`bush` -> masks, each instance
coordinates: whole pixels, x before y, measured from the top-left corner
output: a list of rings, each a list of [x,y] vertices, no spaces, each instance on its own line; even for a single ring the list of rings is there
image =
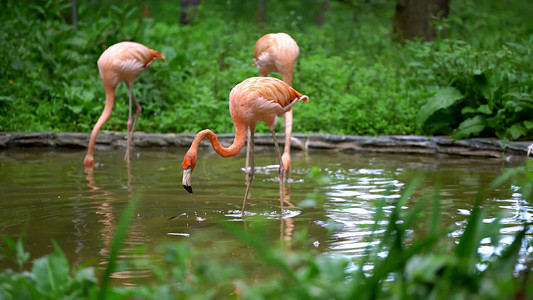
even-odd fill
[[[441,36],[432,43],[412,42],[402,46],[391,40],[394,6],[385,1],[332,1],[324,27],[313,24],[319,2],[307,3],[293,0],[268,2],[266,24],[257,24],[254,19],[256,7],[254,2],[240,0],[211,3],[202,1],[197,15],[189,26],[178,25],[179,5],[162,1],[153,1],[147,4],[153,17],[145,17],[138,1],[92,1],[79,3],[79,21],[77,31],[70,24],[71,0],[18,1],[9,0],[0,4],[2,23],[0,49],[3,59],[0,64],[0,130],[31,131],[90,131],[104,108],[105,94],[95,65],[99,55],[109,46],[122,40],[134,40],[165,53],[169,64],[157,62],[136,79],[133,89],[144,108],[136,129],[151,132],[195,132],[208,127],[217,132],[234,132],[228,110],[228,94],[238,82],[259,74],[251,64],[254,42],[265,33],[283,31],[292,35],[302,48],[294,79],[294,88],[310,96],[310,103],[295,105],[295,132],[321,132],[364,135],[423,134],[453,134],[458,138],[473,136],[496,136],[506,139],[524,139],[533,137],[531,114],[531,18],[526,18],[533,8],[530,1],[514,0],[504,6],[497,1],[480,3],[469,1],[452,1],[449,21],[436,24]],[[124,131],[128,106],[125,85],[118,85],[113,115],[103,129]],[[442,93],[453,87],[462,99],[444,100]],[[423,105],[434,102],[440,102],[431,109]],[[266,126],[259,125],[259,132],[267,132]]]

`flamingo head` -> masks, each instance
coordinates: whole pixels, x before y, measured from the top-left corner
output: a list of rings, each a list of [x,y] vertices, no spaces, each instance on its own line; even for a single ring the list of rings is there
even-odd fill
[[[183,176],[182,180],[183,186],[190,194],[192,194],[191,179],[192,173],[196,164],[197,158],[196,153],[189,151],[186,154],[182,163],[183,171]]]
[[[164,55],[160,52],[155,50],[151,50],[152,52],[152,53],[154,60],[158,59],[162,59],[168,66],[168,63]]]
[[[290,168],[290,154],[289,154],[286,152],[284,152],[282,156],[283,170],[285,172],[284,176],[286,179],[286,174],[289,172]]]

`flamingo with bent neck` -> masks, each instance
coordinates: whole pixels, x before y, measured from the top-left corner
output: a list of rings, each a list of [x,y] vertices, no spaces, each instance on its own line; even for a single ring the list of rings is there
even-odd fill
[[[275,126],[279,116],[290,110],[297,101],[301,100],[305,102],[309,101],[308,96],[300,94],[286,83],[278,79],[269,77],[253,77],[245,80],[233,88],[229,96],[229,109],[235,128],[235,137],[232,145],[226,148],[221,145],[215,133],[208,129],[200,131],[194,139],[190,148],[185,155],[182,163],[183,171],[183,177],[182,182],[185,189],[192,194],[191,179],[197,160],[197,153],[201,140],[208,137],[215,152],[224,157],[231,157],[238,154],[245,145],[248,129],[250,133],[249,143],[250,147],[250,167],[245,194],[241,211],[243,215],[254,173],[254,135],[257,122],[262,121],[266,123],[272,134],[277,155],[280,165],[280,174],[284,169],[280,151],[275,132]],[[281,210],[283,215],[283,200],[280,196]],[[280,184],[283,179],[280,175]]]
[[[111,46],[104,51],[100,57],[97,63],[100,75],[106,91],[106,100],[104,110],[92,130],[88,146],[88,150],[83,163],[85,167],[93,167],[95,163],[94,160],[94,149],[99,131],[109,118],[113,109],[115,97],[115,91],[119,83],[125,81],[129,91],[129,112],[127,124],[127,146],[125,156],[125,160],[128,164],[130,160],[130,146],[137,121],[142,109],[132,90],[133,81],[136,77],[150,66],[155,60],[159,59],[166,60],[164,55],[141,44],[133,42],[121,42]],[[132,118],[132,98],[136,105],[136,110],[135,119]]]

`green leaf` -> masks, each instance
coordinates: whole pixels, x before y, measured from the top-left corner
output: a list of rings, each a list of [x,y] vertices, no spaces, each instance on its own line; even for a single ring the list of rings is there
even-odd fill
[[[17,241],[16,250],[16,254],[17,262],[21,268],[29,259],[30,257],[30,255],[29,253],[24,251],[23,240],[22,238]]]
[[[447,87],[438,90],[436,94],[429,98],[427,100],[426,104],[422,106],[418,114],[417,123],[422,124],[434,113],[439,110],[448,108],[464,97],[459,90],[453,87]]]
[[[484,105],[479,106],[477,110],[477,112],[479,112],[485,114],[492,114],[492,110],[488,105],[484,104]]]
[[[478,112],[475,108],[471,107],[465,107],[461,110],[461,114],[465,115],[466,114],[476,113]]]
[[[45,295],[60,295],[65,289],[69,281],[69,266],[66,257],[61,253],[56,252],[54,253],[34,260],[32,271],[36,278],[36,286],[39,291]]]
[[[75,114],[79,114],[83,110],[83,106],[78,105],[74,106],[70,105],[66,105],[68,109],[74,113]]]
[[[467,119],[461,123],[456,131],[455,130],[454,137],[456,139],[460,139],[472,136],[473,135],[477,135],[486,128],[487,124],[485,117],[479,115],[472,118]]]
[[[515,139],[515,140],[523,136],[527,135],[527,130],[520,124],[514,124],[509,128],[507,129],[506,134],[510,135],[513,138],[511,139]]]
[[[12,102],[16,99],[14,97],[8,96],[0,96],[0,101],[8,101]]]
[[[479,248],[480,237],[479,234],[480,228],[483,222],[483,218],[485,214],[482,211],[477,203],[472,210],[465,229],[460,239],[455,251],[456,256],[463,262],[459,264],[461,270],[464,275],[470,272],[468,271],[473,271],[476,258],[477,249]]]
[[[523,45],[516,43],[510,42],[506,42],[505,44],[510,47],[513,48],[522,54],[530,54],[530,52],[528,48]]]

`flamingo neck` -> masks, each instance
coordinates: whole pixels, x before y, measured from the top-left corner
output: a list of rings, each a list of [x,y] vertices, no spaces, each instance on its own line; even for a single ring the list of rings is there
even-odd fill
[[[106,104],[114,104],[115,94],[115,90],[116,89],[112,88],[105,87],[106,95]],[[111,107],[112,109],[112,106]]]
[[[289,68],[289,70],[284,72],[282,75],[282,80],[290,86],[292,87],[293,73],[293,68]]]
[[[231,157],[237,155],[243,147],[245,143],[247,135],[247,126],[239,126],[235,125],[236,131],[234,140],[231,146],[227,148],[223,147],[220,143],[218,138],[215,133],[208,129],[203,130],[198,133],[192,143],[191,148],[194,152],[197,152],[201,141],[205,138],[209,139],[214,150],[218,154],[223,157]]]

